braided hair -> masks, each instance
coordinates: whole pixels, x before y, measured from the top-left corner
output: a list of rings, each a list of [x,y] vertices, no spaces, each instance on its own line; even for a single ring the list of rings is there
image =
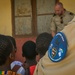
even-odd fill
[[[17,49],[16,44],[15,38],[11,36],[7,36],[12,43],[15,49]]]
[[[4,35],[0,35],[0,66],[6,63],[7,59],[12,51],[13,49],[13,47],[11,41]]]

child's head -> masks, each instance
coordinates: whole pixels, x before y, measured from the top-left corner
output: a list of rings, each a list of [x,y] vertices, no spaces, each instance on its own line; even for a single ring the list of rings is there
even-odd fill
[[[36,53],[37,55],[36,50],[36,46],[35,42],[31,41],[28,41],[24,43],[22,47],[22,56],[26,58],[27,59],[32,60],[36,58]]]
[[[13,49],[13,46],[11,42],[6,36],[2,35],[0,35],[0,66],[5,64],[11,53]]]
[[[41,57],[45,55],[45,54],[48,49],[50,43],[52,39],[53,38],[51,34],[44,32],[46,33],[42,33],[39,35],[38,36],[36,39],[36,50]]]
[[[10,63],[14,61],[15,59],[15,54],[17,50],[15,38],[11,36],[7,36],[7,38],[11,41],[13,46],[13,50],[11,54]]]

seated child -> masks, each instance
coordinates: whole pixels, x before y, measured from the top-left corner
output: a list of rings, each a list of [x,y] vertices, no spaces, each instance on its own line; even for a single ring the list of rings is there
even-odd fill
[[[0,75],[14,75],[12,74],[16,75],[16,72],[11,71],[10,69],[10,65],[9,61],[11,57],[11,54],[13,50],[13,46],[11,41],[7,38],[8,37],[4,35],[0,35]],[[17,75],[19,75],[18,73]]]
[[[45,54],[48,49],[49,45],[53,38],[51,34],[45,32],[40,34],[39,34],[36,39],[36,50],[39,56],[39,59],[36,61],[38,62],[40,58],[42,58]]]
[[[10,66],[11,70],[15,72],[17,72],[17,74],[25,75],[25,70],[22,66],[23,63],[19,61],[15,61],[15,54],[17,50],[15,38],[11,36],[7,36],[10,41],[12,42],[14,50],[13,50],[11,54],[11,58],[9,62],[11,63]]]
[[[26,60],[23,66],[24,66],[26,73],[25,71],[25,75],[33,75],[34,70],[37,63],[36,60],[36,54],[37,56],[36,49],[36,44],[32,41],[28,41],[24,43],[22,47],[22,56],[25,57]]]

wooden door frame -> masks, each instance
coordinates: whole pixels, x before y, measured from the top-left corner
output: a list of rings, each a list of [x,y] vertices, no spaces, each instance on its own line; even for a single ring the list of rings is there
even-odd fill
[[[28,36],[24,35],[15,35],[15,25],[14,14],[15,16],[14,11],[14,0],[11,0],[11,8],[12,20],[12,33],[13,37],[36,37],[38,33],[37,32],[37,13],[36,0],[31,0],[32,10],[32,17],[33,15],[32,20],[32,32],[33,34]],[[58,0],[56,0],[56,3],[60,1]]]

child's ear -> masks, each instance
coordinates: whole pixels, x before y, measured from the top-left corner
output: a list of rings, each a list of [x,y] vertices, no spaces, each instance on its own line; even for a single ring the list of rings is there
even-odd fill
[[[13,58],[13,54],[11,53],[9,57],[11,60]]]
[[[15,60],[15,50],[13,50],[10,54],[9,58],[10,56],[10,59]]]
[[[10,59],[14,60],[15,58],[13,53],[11,53],[9,57]]]
[[[9,58],[12,58],[12,55],[11,52]]]
[[[12,63],[15,59],[13,54],[11,53],[9,57],[9,62]]]

